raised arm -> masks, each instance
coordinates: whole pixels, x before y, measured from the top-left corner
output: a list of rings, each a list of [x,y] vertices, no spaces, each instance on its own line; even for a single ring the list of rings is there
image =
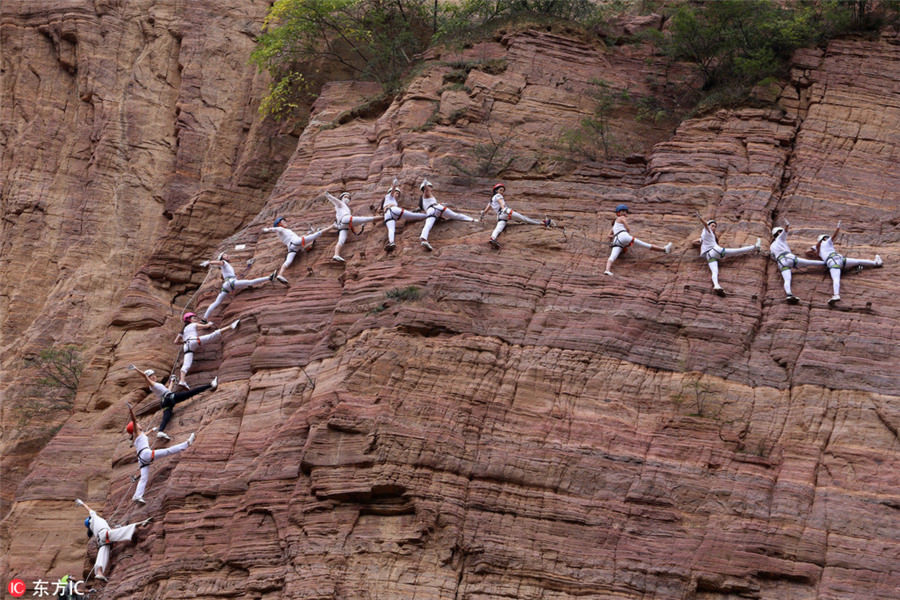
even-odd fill
[[[335,197],[326,191],[325,194],[326,199],[330,201],[334,206],[337,211],[347,206],[339,199]]]
[[[80,499],[76,498],[75,500],[75,504],[79,506],[81,506],[89,513],[93,512],[93,508],[92,510],[85,502]]]
[[[130,403],[127,403],[129,414],[131,421],[134,425],[131,434],[131,439],[134,440],[141,430],[140,426],[134,414],[133,409]]]
[[[144,378],[148,387],[153,383],[148,375],[145,374],[143,370],[139,369],[136,368],[137,372]]]
[[[833,233],[831,236],[832,241],[834,241],[840,230],[841,226],[841,221],[839,221]]]
[[[706,221],[703,219],[699,212],[695,212],[695,214],[698,219],[705,230],[709,231]]]

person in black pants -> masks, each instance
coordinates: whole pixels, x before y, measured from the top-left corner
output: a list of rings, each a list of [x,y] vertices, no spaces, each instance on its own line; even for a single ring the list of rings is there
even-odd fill
[[[163,411],[162,418],[157,433],[157,439],[172,440],[164,431],[173,415],[173,409],[176,404],[207,390],[216,390],[218,382],[216,377],[208,384],[195,387],[185,391],[175,392],[170,389],[175,382],[174,374],[169,380],[169,387],[158,382],[154,371],[150,369],[141,371],[132,365],[144,378],[151,392],[155,394],[159,400]]]

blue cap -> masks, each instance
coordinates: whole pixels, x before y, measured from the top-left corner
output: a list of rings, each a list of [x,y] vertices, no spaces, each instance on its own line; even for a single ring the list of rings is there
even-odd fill
[[[84,524],[89,530],[90,528],[90,517],[89,517],[84,520]]]
[[[278,217],[274,222],[273,227],[277,227],[279,224],[284,218],[282,217]]]
[[[624,210],[624,211],[628,212],[629,210],[628,206],[625,204],[621,204],[617,206],[616,205],[615,212],[617,213]]]

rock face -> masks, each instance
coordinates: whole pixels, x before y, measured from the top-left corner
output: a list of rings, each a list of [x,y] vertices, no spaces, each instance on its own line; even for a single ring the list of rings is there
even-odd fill
[[[900,258],[896,200],[900,63],[898,39],[833,42],[825,52],[802,52],[778,108],[728,111],[684,122],[671,135],[652,125],[633,126],[624,108],[611,133],[620,144],[654,143],[644,159],[561,162],[554,144],[592,110],[590,80],[601,76],[615,88],[643,94],[645,54],[634,46],[607,51],[554,32],[516,31],[457,56],[438,56],[383,114],[351,117],[373,89],[359,83],[326,86],[272,194],[254,188],[253,202],[218,189],[171,198],[192,198],[134,266],[138,274],[104,306],[107,326],[68,420],[32,463],[3,524],[7,573],[37,580],[85,568],[84,539],[71,498],[83,497],[116,523],[155,517],[134,545],[115,545],[106,598],[768,598],[891,598],[900,587],[898,360],[891,353],[898,316],[894,267]],[[439,222],[428,254],[418,245],[419,223],[400,227],[396,252],[384,252],[384,228],[369,226],[345,246],[346,267],[330,262],[335,236],[330,232],[288,270],[289,289],[268,283],[235,294],[212,318],[223,324],[240,317],[241,327],[199,353],[190,380],[199,383],[218,373],[221,388],[179,406],[169,431],[178,442],[195,430],[198,440],[188,451],[155,462],[145,508],[131,504],[135,459],[121,428],[127,419],[121,400],[140,401],[146,396],[125,366],[134,361],[168,372],[179,313],[204,275],[195,265],[213,239],[221,251],[245,243],[235,262],[242,277],[264,276],[281,264],[286,248],[262,227],[284,214],[298,233],[334,219],[322,191],[350,190],[357,214],[369,214],[396,175],[404,183],[404,205],[412,209],[419,180],[428,175],[440,200],[471,216],[484,207],[497,165],[503,165],[509,203],[527,216],[551,215],[564,229],[509,225],[498,253],[486,244],[493,223]],[[718,218],[722,244],[747,245],[789,219],[795,253],[844,220],[838,247],[851,257],[883,256],[887,268],[845,275],[842,304],[829,309],[830,283],[819,271],[795,274],[800,306],[785,305],[778,270],[762,254],[726,259],[720,273],[728,298],[712,295],[708,271],[691,242],[700,234],[695,211]],[[602,276],[613,206],[632,205],[631,227],[640,239],[676,245],[669,256],[633,248],[614,265],[615,278]],[[216,274],[204,282],[193,304],[205,308],[219,290]],[[396,293],[413,285],[421,295]]]
[[[23,359],[49,347],[71,344],[81,347],[87,367],[82,382],[93,388],[104,378],[110,358],[99,351],[110,321],[110,308],[129,301],[128,286],[163,238],[180,240],[166,246],[176,253],[209,248],[249,217],[244,213],[220,206],[261,207],[296,140],[257,123],[256,101],[266,84],[246,62],[254,43],[250,34],[267,10],[267,2],[190,2],[160,1],[118,2],[63,1],[39,3],[11,0],[2,5],[3,106],[0,115],[3,215],[0,253],[2,357],[3,426],[1,514],[5,514],[32,457],[71,413],[71,403],[33,385],[38,375],[23,366]],[[168,304],[184,290],[190,274],[183,270],[156,285],[156,296]],[[143,328],[159,325],[161,320],[150,315]],[[132,287],[147,281],[140,276]]]

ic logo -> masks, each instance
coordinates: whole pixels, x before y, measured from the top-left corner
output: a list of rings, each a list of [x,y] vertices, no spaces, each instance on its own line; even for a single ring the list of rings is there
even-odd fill
[[[26,591],[26,586],[25,582],[19,579],[14,579],[9,582],[8,587],[8,591],[12,596],[17,598],[23,596]]]

